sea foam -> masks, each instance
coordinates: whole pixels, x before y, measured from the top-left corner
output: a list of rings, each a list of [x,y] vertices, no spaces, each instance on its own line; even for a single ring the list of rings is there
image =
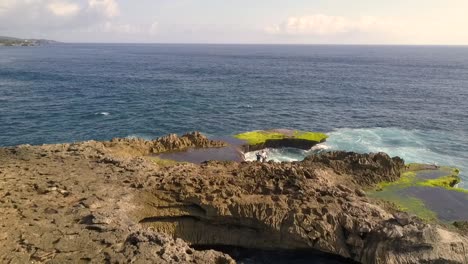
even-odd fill
[[[404,159],[406,163],[425,163],[456,167],[461,171],[460,176],[462,179],[460,186],[466,188],[468,180],[468,165],[463,155],[463,150],[464,146],[460,146],[460,141],[452,135],[446,133],[435,131],[406,130],[398,128],[364,128],[360,129],[346,128],[341,128],[328,133],[329,137],[325,143],[321,143],[316,145],[307,151],[287,148],[281,149],[267,149],[269,159],[279,162],[284,161],[294,161],[303,160],[306,156],[324,151],[340,150],[347,151],[351,151],[359,153],[384,152],[392,156],[398,156]],[[453,152],[458,153],[460,156],[456,156],[445,154],[442,150],[447,148],[451,148]],[[256,160],[255,152],[249,152],[245,154],[247,160]]]

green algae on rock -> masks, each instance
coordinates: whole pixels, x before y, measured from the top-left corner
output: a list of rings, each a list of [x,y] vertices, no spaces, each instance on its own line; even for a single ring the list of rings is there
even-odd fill
[[[248,144],[253,145],[264,143],[268,140],[279,140],[284,138],[284,135],[280,133],[275,132],[261,131],[250,131],[252,132],[247,132],[238,134],[233,137],[247,141]]]
[[[272,148],[287,147],[291,147],[303,149],[309,149],[313,146],[317,144],[325,141],[328,136],[324,133],[308,131],[304,131],[285,129],[275,129],[271,130],[259,130],[242,133],[233,136],[238,139],[244,140],[247,144],[243,146],[245,151],[254,151],[259,149],[271,147]]]
[[[408,164],[402,172],[401,176],[397,181],[391,182],[382,182],[377,184],[377,188],[369,192],[369,196],[392,202],[401,210],[413,213],[425,220],[436,220],[436,219],[449,221],[458,220],[464,220],[465,217],[463,208],[456,208],[460,204],[465,204],[468,200],[468,190],[454,187],[460,182],[459,170],[449,167],[441,167],[432,165],[416,164]],[[443,201],[451,201],[450,205]],[[433,198],[438,195],[440,199]]]

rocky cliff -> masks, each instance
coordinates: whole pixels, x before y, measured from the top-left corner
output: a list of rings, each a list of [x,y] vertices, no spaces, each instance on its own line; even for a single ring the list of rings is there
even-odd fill
[[[22,263],[30,261],[56,263],[81,262],[229,263],[235,262],[228,255],[213,251],[197,251],[189,246],[236,246],[257,249],[320,250],[364,263],[467,263],[468,240],[466,235],[435,223],[429,224],[367,197],[362,188],[383,180],[390,181],[397,179],[403,162],[382,153],[365,155],[337,152],[311,157],[302,162],[284,163],[228,162],[205,162],[200,165],[184,163],[167,166],[154,161],[148,154],[190,147],[209,147],[223,146],[222,142],[211,141],[196,132],[182,137],[170,136],[151,141],[124,139],[101,142],[36,146],[22,146],[0,149],[0,207],[2,211],[0,230],[0,263]]]

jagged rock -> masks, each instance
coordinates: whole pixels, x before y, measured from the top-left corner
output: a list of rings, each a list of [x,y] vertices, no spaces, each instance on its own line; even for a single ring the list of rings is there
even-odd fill
[[[180,168],[174,168],[162,179],[166,184],[160,186],[165,195],[160,198],[157,191],[153,192],[155,204],[180,203],[179,207],[169,210],[161,210],[159,206],[144,208],[143,218],[145,224],[158,230],[168,232],[196,244],[221,244],[248,247],[295,249],[312,248],[341,255],[365,263],[374,263],[384,261],[388,263],[416,263],[417,258],[426,261],[444,261],[456,263],[464,263],[464,247],[468,242],[465,236],[447,231],[440,227],[413,221],[404,215],[395,217],[378,206],[356,197],[366,197],[360,187],[374,184],[381,179],[395,179],[399,177],[398,169],[402,166],[399,159],[393,159],[383,154],[375,154],[333,153],[330,163],[325,162],[327,155],[300,162],[282,164],[236,163],[224,163],[210,162],[188,174],[180,172]],[[220,193],[218,185],[234,194],[227,198]],[[306,170],[314,172],[314,180],[302,176]],[[203,208],[196,214],[190,213],[189,206]],[[406,245],[413,251],[409,253],[399,245]],[[355,171],[356,175],[349,175],[350,171]],[[371,179],[360,179],[369,175]],[[344,198],[346,202],[337,202]],[[236,177],[231,177],[234,170]],[[203,181],[197,180],[201,176]]]
[[[398,157],[390,158],[387,154],[383,153],[360,154],[351,152],[345,152],[335,151],[333,152],[328,152],[317,155],[311,155],[305,159],[305,163],[321,163],[334,170],[336,173],[341,174],[349,175],[353,178],[355,182],[362,186],[372,185],[379,182],[390,181],[394,181],[399,178],[401,169],[404,168],[404,161]]]
[[[402,212],[396,212],[398,213],[394,213],[393,215],[396,220],[401,226],[405,226],[409,224],[410,222],[410,215],[409,217],[408,213]]]
[[[336,152],[312,156],[301,162],[284,163],[230,162],[207,162],[200,164],[178,164],[163,167],[149,161],[145,156],[156,151],[164,151],[190,147],[216,147],[225,144],[211,141],[196,132],[182,137],[170,136],[151,141],[136,139],[116,139],[109,142],[90,141],[81,143],[0,148],[0,208],[2,215],[0,226],[0,263],[22,263],[36,261],[56,263],[85,262],[127,262],[142,263],[151,261],[159,263],[233,263],[232,259],[220,252],[195,250],[187,245],[225,245],[249,248],[298,250],[314,249],[353,259],[363,263],[466,263],[468,240],[466,236],[434,223],[428,224],[409,217],[393,214],[366,197],[361,189],[381,181],[391,181],[399,178],[399,169],[404,165],[401,159],[389,157],[385,154],[363,154]],[[59,190],[66,190],[69,194],[64,196]]]
[[[235,262],[229,255],[211,250],[205,251],[197,251],[191,248],[187,243],[180,239],[173,239],[169,236],[162,233],[158,233],[150,231],[138,231],[140,232],[131,233],[125,241],[122,251],[127,263],[128,262],[137,263],[183,263],[216,264],[235,264]]]
[[[112,141],[103,143],[105,147],[109,147],[121,153],[126,154],[148,155],[154,153],[160,153],[168,151],[183,150],[192,147],[198,148],[219,147],[227,146],[226,142],[210,140],[200,133],[198,132],[191,132],[180,137],[175,134],[172,134],[149,141],[142,139],[113,139]]]

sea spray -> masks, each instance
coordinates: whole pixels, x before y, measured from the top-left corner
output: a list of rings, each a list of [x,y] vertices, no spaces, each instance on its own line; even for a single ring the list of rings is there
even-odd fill
[[[318,144],[311,149],[306,151],[291,148],[277,149],[268,149],[269,159],[277,162],[286,161],[294,161],[303,160],[306,156],[324,151],[338,150],[358,152],[359,153],[380,152],[384,152],[392,156],[398,156],[404,159],[406,163],[425,163],[455,167],[459,169],[462,182],[458,187],[466,188],[468,180],[468,166],[466,154],[463,152],[464,146],[462,140],[445,132],[431,131],[407,130],[396,128],[365,128],[359,129],[343,128],[327,133],[329,137],[325,143]],[[247,160],[255,160],[255,152],[250,152],[245,155]],[[445,151],[447,149],[451,150],[450,154]]]
[[[341,150],[352,151],[360,153],[377,152],[384,152],[392,156],[398,156],[404,159],[406,163],[425,163],[455,167],[461,170],[460,176],[464,182],[468,182],[467,167],[467,157],[465,157],[463,139],[449,133],[440,131],[432,131],[406,130],[398,128],[370,128],[356,129],[344,128],[335,130],[328,134],[330,137],[325,144],[332,150]],[[446,152],[450,149],[450,153]],[[461,186],[464,187],[463,182]]]

